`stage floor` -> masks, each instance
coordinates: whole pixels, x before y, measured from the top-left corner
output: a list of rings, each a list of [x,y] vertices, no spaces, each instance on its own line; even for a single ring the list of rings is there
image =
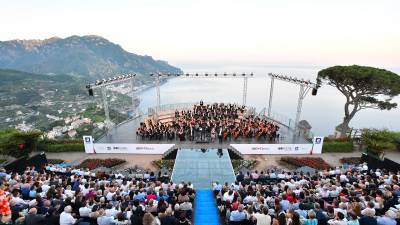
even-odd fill
[[[96,143],[110,143],[151,144],[176,144],[176,147],[185,148],[227,148],[231,144],[272,144],[276,143],[285,144],[308,144],[312,142],[302,137],[298,136],[294,136],[293,131],[287,127],[281,126],[279,131],[280,137],[278,141],[271,142],[267,139],[261,138],[258,140],[254,138],[250,139],[244,138],[239,138],[236,140],[224,140],[223,143],[219,143],[217,139],[215,142],[209,143],[197,143],[194,141],[185,140],[187,141],[171,140],[142,140],[142,138],[136,136],[136,131],[140,124],[144,120],[143,116],[130,120],[125,122],[114,128],[106,135],[105,135],[98,140],[95,140]]]
[[[174,183],[179,183],[183,181],[191,181],[195,189],[207,189],[211,188],[213,182],[217,181],[224,185],[225,182],[232,183],[235,181],[235,176],[228,151],[225,149],[219,152],[215,149],[199,150],[201,149],[180,149],[177,154],[171,178]]]

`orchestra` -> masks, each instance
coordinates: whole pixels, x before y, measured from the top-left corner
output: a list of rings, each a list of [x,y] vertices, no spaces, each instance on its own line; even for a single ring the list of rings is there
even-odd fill
[[[254,138],[258,140],[263,140],[276,141],[279,137],[279,126],[273,122],[255,115],[247,114],[247,110],[245,106],[241,106],[234,104],[222,104],[224,103],[204,104],[201,100],[199,104],[195,104],[192,109],[186,110],[176,111],[172,121],[164,122],[157,122],[151,119],[148,119],[141,123],[136,132],[137,136],[143,139],[150,140],[173,140],[178,139],[182,141],[188,140],[193,141],[198,137],[202,140],[206,139],[213,142],[218,138],[219,142],[243,139],[249,139]]]

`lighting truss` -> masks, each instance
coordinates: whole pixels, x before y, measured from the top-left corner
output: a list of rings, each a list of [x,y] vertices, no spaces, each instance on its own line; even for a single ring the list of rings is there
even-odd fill
[[[315,89],[315,94],[312,95],[316,95],[316,91],[318,87],[315,83],[313,83],[309,80],[299,79],[295,77],[289,76],[270,73],[267,75],[271,77],[271,82],[270,93],[268,109],[268,116],[270,117],[271,115],[272,101],[274,85],[274,80],[276,79],[295,84],[300,86],[296,115],[295,122],[295,130],[294,135],[296,135],[298,130],[298,124],[299,122],[302,109],[302,103],[307,94],[311,89]]]
[[[86,85],[87,90],[88,89],[92,89],[99,88],[111,85],[132,79],[137,75],[135,74],[126,74],[122,75],[119,75],[105,79],[97,80],[93,83]]]
[[[123,74],[105,79],[97,80],[93,83],[90,83],[86,85],[87,90],[88,88],[89,95],[93,95],[93,90],[96,89],[100,89],[101,91],[102,101],[105,114],[105,120],[106,134],[108,134],[108,132],[113,126],[113,124],[110,119],[109,111],[109,107],[107,99],[107,92],[106,87],[110,85],[114,85],[120,83],[130,81],[131,92],[132,102],[132,112],[136,114],[133,116],[138,116],[139,112],[138,109],[135,109],[134,88],[134,79],[136,75],[137,74]]]
[[[215,77],[222,78],[238,78],[249,77],[253,77],[254,74],[252,73],[247,73],[249,74],[243,73],[186,73],[182,74],[164,73],[159,73],[155,74],[150,74],[150,76],[157,77],[179,77],[198,78],[211,78]]]

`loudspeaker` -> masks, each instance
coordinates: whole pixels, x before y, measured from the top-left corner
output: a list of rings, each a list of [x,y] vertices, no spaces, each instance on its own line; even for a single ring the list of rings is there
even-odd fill
[[[88,89],[89,96],[93,96],[94,94],[93,93],[93,89]]]
[[[317,88],[313,88],[312,91],[312,95],[315,96],[317,95],[317,91],[318,89]]]

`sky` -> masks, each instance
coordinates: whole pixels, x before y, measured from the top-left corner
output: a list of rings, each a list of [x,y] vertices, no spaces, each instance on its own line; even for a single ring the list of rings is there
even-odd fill
[[[144,0],[140,1],[128,0],[0,0],[0,21],[1,27],[0,40],[23,39],[43,39],[55,36],[64,38],[73,35],[99,35],[122,46],[125,50],[142,55],[150,55],[157,59],[163,59],[176,66],[218,64],[302,66],[359,64],[387,68],[400,68],[400,0],[394,0],[228,0]]]

